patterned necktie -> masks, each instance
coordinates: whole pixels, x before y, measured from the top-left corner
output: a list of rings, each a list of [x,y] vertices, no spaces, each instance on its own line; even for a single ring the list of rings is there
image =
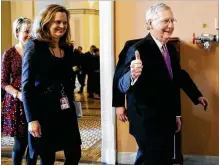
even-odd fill
[[[167,67],[171,80],[173,78],[171,64],[170,56],[169,55],[166,45],[164,45],[162,46],[163,54],[163,56]]]

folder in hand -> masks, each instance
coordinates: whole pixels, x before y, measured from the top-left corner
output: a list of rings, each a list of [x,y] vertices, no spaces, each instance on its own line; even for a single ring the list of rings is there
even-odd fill
[[[74,101],[73,102],[75,106],[76,113],[78,118],[81,118],[83,115],[81,103],[82,102]]]

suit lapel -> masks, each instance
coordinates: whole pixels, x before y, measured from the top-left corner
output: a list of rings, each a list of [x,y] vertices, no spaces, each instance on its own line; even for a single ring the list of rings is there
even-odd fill
[[[167,77],[169,78],[170,75],[169,74],[168,67],[167,69],[166,63],[164,59],[163,55],[160,50],[160,48],[159,48],[154,40],[151,35],[149,36],[152,44],[151,45],[152,48],[154,49],[151,51],[156,53],[152,55],[154,55],[157,57],[155,57],[157,62],[158,62],[160,67],[162,68],[160,69],[164,69]]]
[[[148,40],[150,40],[151,45],[150,46],[151,52],[153,52],[152,57],[155,61],[157,64],[155,65],[162,68],[160,69],[164,69],[167,77],[170,79],[169,76],[169,72],[164,59],[163,55],[160,50],[158,46],[150,34],[150,32],[146,37],[145,39]],[[171,68],[172,66],[172,58],[171,60]],[[170,52],[168,48],[169,54]]]
[[[155,57],[153,58],[157,58],[157,61],[158,59],[164,63],[165,63],[164,58],[163,60],[163,56],[159,48],[154,40],[150,34],[150,32],[146,37],[145,39],[150,41],[150,49],[152,53],[153,51],[153,54],[151,54]]]

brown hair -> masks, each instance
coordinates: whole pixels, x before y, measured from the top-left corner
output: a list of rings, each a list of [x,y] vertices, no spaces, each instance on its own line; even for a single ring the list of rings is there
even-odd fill
[[[67,28],[65,34],[60,38],[59,42],[59,46],[61,47],[65,47],[70,45],[70,37],[71,39],[70,30],[70,23],[69,25],[70,14],[68,10],[64,7],[60,5],[54,4],[50,4],[52,5],[49,5],[39,13],[39,14],[34,21],[34,22],[31,35],[33,39],[36,39],[40,41],[43,41],[49,44],[49,46],[54,47],[54,44],[52,43],[52,39],[49,28],[50,28],[50,25],[54,18],[56,13],[59,12],[65,12],[67,16]]]
[[[99,52],[99,48],[94,48],[93,51],[93,53],[95,53]]]

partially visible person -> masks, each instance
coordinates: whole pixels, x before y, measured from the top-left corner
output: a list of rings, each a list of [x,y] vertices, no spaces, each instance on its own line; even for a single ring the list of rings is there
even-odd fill
[[[77,65],[78,66],[73,66],[72,69],[72,77],[73,91],[72,91],[74,95],[74,91],[76,87],[76,82],[75,84],[76,80],[77,74],[79,70],[79,66]],[[73,52],[73,54],[75,57],[75,59],[79,60],[79,53],[75,46],[75,41],[71,41],[71,45],[70,46]]]
[[[119,90],[118,85],[119,78],[122,76],[122,72],[125,66],[125,60],[127,52],[130,46],[131,46],[141,40],[142,39],[136,39],[132,40],[126,41],[124,48],[122,50],[119,55],[119,60],[116,66],[116,67],[113,79],[113,91],[112,106],[116,108],[116,112],[117,116],[120,121],[125,122],[128,120],[126,115],[125,106],[125,94],[124,94]]]
[[[95,48],[93,51],[93,55],[92,60],[93,70],[92,68],[93,72],[92,77],[93,82],[92,85],[93,83],[93,87],[92,90],[93,88],[94,99],[100,99],[100,63],[99,48]]]
[[[73,48],[73,52],[78,51],[78,50],[75,44],[75,41],[71,41],[71,44]]]
[[[124,69],[125,65],[125,60],[127,53],[128,49],[134,44],[141,40],[142,38],[140,39],[135,39],[126,41],[124,48],[122,50],[119,55],[119,60],[116,66],[116,67],[113,79],[113,91],[112,106],[115,107],[117,117],[121,122],[125,122],[128,121],[127,110],[126,111],[125,98],[125,94],[124,94],[119,90],[118,85],[119,78],[121,77],[123,69]],[[142,163],[143,163],[142,152],[140,149],[138,149],[135,162],[138,164],[141,162]]]
[[[77,119],[75,108],[73,102],[73,97],[72,92],[73,88],[72,79],[72,67],[78,64],[74,56],[70,42],[70,27],[69,22],[70,16],[69,12],[65,7],[55,4],[51,4],[41,11],[34,23],[32,33],[32,37],[33,39],[28,42],[24,52],[24,57],[22,71],[22,84],[24,108],[28,124],[29,137],[30,155],[39,154],[41,158],[41,165],[54,165],[56,151],[64,150],[65,157],[65,161],[64,165],[76,165],[79,163],[81,155],[81,142]]]
[[[84,53],[82,52],[83,48],[80,46],[78,46],[79,58],[79,65],[80,65],[78,74],[77,74],[79,82],[81,86],[80,87],[80,91],[79,89],[78,93],[82,93],[85,85],[85,80],[86,74],[85,70],[86,66],[84,65],[86,65],[86,61],[85,61],[86,59]]]
[[[92,83],[92,76],[93,70],[92,66],[93,66],[91,62],[92,60],[93,55],[93,51],[96,47],[95,45],[91,45],[90,48],[90,50],[89,51],[85,53],[84,64],[84,70],[87,75],[87,88],[88,96],[92,98],[94,97],[94,94],[92,90],[93,90],[92,87],[93,86]]]
[[[84,49],[80,46],[78,46],[78,50],[80,54],[84,52],[81,51]]]
[[[22,59],[25,45],[30,38],[31,21],[29,18],[21,17],[16,19],[13,23],[13,33],[15,37],[18,41],[18,43],[7,50],[3,54],[2,58],[1,77],[1,81],[2,89],[6,91],[3,98],[2,107],[1,117],[2,127],[2,134],[7,136],[14,137],[14,143],[12,151],[12,165],[21,165],[22,160],[26,150],[28,146],[27,129],[27,122],[25,117],[22,99],[21,88],[21,79]],[[26,157],[26,165],[32,165],[36,164],[37,157],[30,158],[28,151]]]

